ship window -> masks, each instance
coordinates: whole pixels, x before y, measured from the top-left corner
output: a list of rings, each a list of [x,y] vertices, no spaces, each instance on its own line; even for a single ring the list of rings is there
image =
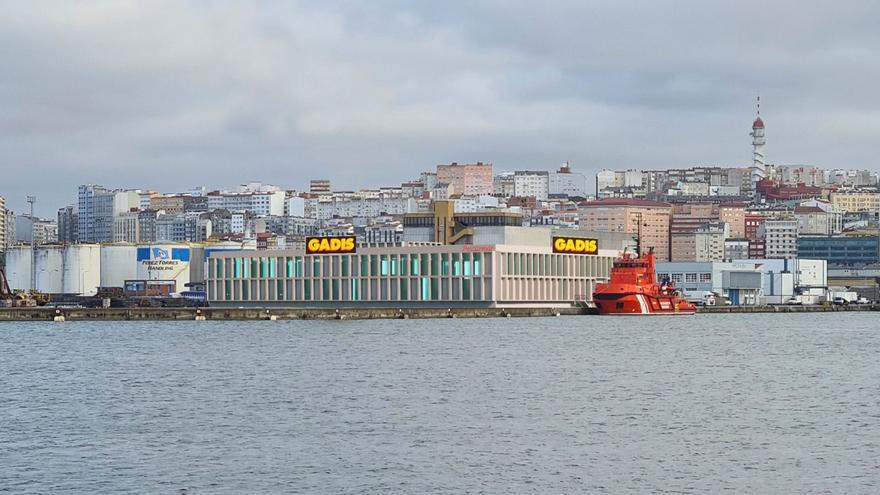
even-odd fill
[[[700,282],[703,283],[708,283],[712,281],[712,274],[710,273],[700,273]]]
[[[673,273],[670,275],[670,279],[675,283],[681,283],[683,277],[681,273]]]
[[[688,283],[696,283],[697,281],[697,274],[695,273],[689,273],[685,274],[685,281]]]

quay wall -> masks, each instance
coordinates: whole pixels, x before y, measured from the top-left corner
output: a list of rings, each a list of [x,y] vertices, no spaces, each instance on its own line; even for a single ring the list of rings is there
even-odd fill
[[[544,317],[560,315],[580,315],[595,311],[589,308],[573,308],[442,308],[410,309],[388,308],[200,308],[67,308],[60,309],[50,308],[0,308],[0,321],[51,321],[57,316],[63,316],[66,321],[89,320],[93,321],[160,320],[194,320],[198,317],[202,317],[206,320],[266,320],[274,318],[280,320],[305,319],[331,320],[336,319],[388,319],[509,317]]]
[[[51,321],[57,316],[63,316],[65,321],[151,321],[196,320],[198,316],[208,320],[278,320],[311,319],[321,320],[368,319],[470,318],[507,317],[542,317],[570,315],[596,315],[595,309],[579,307],[559,308],[445,308],[286,308],[62,308],[41,307],[37,308],[0,308],[0,322],[25,321]],[[698,314],[760,313],[807,313],[853,311],[880,311],[880,306],[862,305],[836,306],[820,305],[799,306],[743,306],[699,307]]]

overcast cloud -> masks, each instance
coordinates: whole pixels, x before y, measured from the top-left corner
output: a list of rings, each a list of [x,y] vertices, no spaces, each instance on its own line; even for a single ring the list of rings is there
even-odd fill
[[[757,91],[761,93],[770,162],[876,169],[880,124],[880,3],[873,1],[826,2],[786,1],[564,2],[473,1],[463,2],[358,1],[160,1],[35,1],[0,1],[0,192],[14,209],[22,209],[27,192],[39,195],[39,213],[52,217],[58,207],[74,202],[76,185],[86,183],[180,191],[198,185],[227,188],[253,179],[302,190],[311,178],[331,178],[335,187],[348,189],[396,184],[442,162],[492,161],[497,169],[550,169],[569,159],[575,169],[680,167],[704,164],[744,166],[750,162],[749,130]]]

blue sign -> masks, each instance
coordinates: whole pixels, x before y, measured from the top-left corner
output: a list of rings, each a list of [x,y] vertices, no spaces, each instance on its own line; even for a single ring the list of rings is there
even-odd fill
[[[167,249],[155,247],[151,248],[147,247],[139,247],[137,250],[137,261],[139,262],[151,260],[175,260],[183,262],[190,262],[190,248],[175,248]]]

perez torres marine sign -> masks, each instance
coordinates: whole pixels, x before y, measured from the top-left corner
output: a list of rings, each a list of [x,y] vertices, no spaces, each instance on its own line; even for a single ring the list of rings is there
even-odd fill
[[[598,243],[597,239],[593,239],[570,237],[553,237],[553,252],[556,253],[579,254],[588,254],[593,255],[598,254]]]
[[[355,253],[357,248],[356,236],[336,236],[334,237],[306,237],[306,254],[342,254]]]

